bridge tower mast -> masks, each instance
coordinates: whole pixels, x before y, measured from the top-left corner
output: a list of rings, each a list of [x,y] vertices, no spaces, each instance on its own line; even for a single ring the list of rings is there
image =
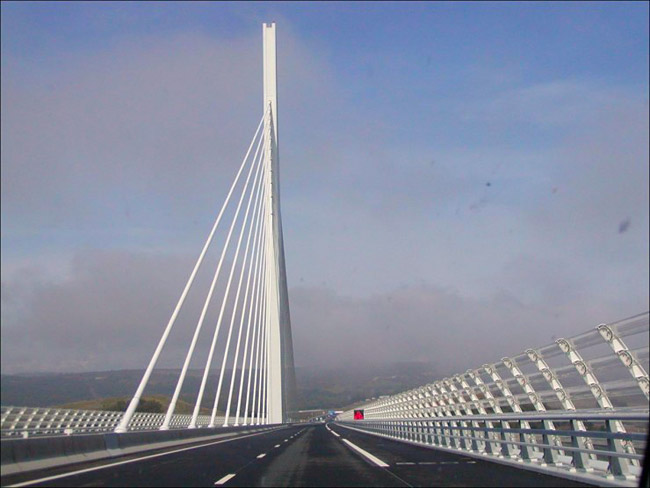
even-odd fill
[[[263,25],[263,117],[212,229],[135,393],[114,432],[126,432],[151,375],[214,235],[251,152],[263,123],[263,150],[258,158],[257,149],[250,166],[217,268],[173,395],[160,430],[168,429],[194,350],[231,236],[254,168],[259,161],[265,191],[260,193],[269,199],[259,207],[263,210],[264,245],[259,247],[267,267],[261,274],[264,278],[264,314],[258,326],[255,379],[253,389],[253,406],[256,411],[256,423],[283,423],[291,419],[294,411],[295,381],[292,340],[280,206],[277,97],[276,52],[275,23]],[[189,428],[195,427],[205,388],[239,250],[253,196],[251,188],[248,203],[218,320],[214,333],[200,388]],[[236,311],[235,303],[222,364],[218,387],[209,426],[214,426]],[[237,364],[234,364],[225,422],[227,425]],[[240,386],[243,382],[245,365],[242,361]],[[246,406],[247,411],[251,377],[250,370]],[[259,396],[257,396],[257,372],[260,376]],[[238,422],[240,400],[234,424]],[[250,326],[252,307],[248,312]],[[239,287],[234,301],[239,299]],[[244,276],[242,267],[240,281]],[[253,369],[251,361],[248,368]]]
[[[268,250],[271,261],[271,278],[268,285],[272,303],[270,309],[270,317],[267,392],[268,423],[279,423],[287,421],[294,409],[295,387],[295,378],[291,329],[280,206],[278,133],[276,42],[275,23],[262,25],[263,35],[263,89],[265,117],[266,157],[267,169],[270,173],[268,182],[271,186],[269,211],[266,217],[269,221],[272,232]]]

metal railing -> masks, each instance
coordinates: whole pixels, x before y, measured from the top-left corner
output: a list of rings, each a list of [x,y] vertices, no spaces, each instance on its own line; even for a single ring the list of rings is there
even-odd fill
[[[25,437],[49,435],[69,435],[75,433],[93,433],[113,431],[123,417],[124,412],[112,411],[78,410],[69,409],[4,406],[0,408],[0,425],[2,438],[13,437]],[[138,412],[133,417],[129,426],[129,431],[158,430],[163,423],[165,413],[150,413]],[[171,417],[170,428],[175,429],[189,427],[192,415],[178,414]],[[203,427],[208,425],[210,421],[210,415],[200,415],[197,419],[197,427]],[[217,426],[224,422],[224,417],[217,417]]]
[[[365,420],[353,420],[353,409],[345,412],[336,419],[345,426],[375,434],[423,445],[467,453],[502,462],[513,462],[520,466],[593,482],[629,485],[637,483],[641,472],[641,461],[646,449],[649,416],[648,347],[649,315],[645,313],[611,324],[602,324],[592,330],[569,339],[560,339],[545,347],[527,350],[522,354],[458,374],[393,396],[381,398],[356,408],[364,411]]]

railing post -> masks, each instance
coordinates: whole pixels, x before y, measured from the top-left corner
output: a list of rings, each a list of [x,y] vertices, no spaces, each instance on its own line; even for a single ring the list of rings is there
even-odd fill
[[[573,465],[576,470],[587,471],[591,470],[589,463],[589,455],[583,452],[577,451],[572,451]],[[571,447],[579,449],[585,449],[586,445],[585,438],[574,433],[571,437]],[[576,431],[585,430],[580,428],[584,426],[584,424],[576,420],[572,420],[571,423],[572,430]]]
[[[609,466],[611,472],[614,476],[627,477],[630,471],[630,464],[628,459],[619,457],[618,454],[625,453],[625,449],[621,440],[608,437],[607,444],[608,444],[608,448],[613,454],[610,458]],[[616,432],[617,428],[611,420],[605,420],[606,431],[611,434]]]
[[[532,459],[532,451],[531,446],[527,445],[528,442],[526,434],[521,431],[519,435],[519,440],[522,444],[519,446],[520,450],[519,454],[521,458],[524,462],[530,462]],[[528,428],[528,424],[524,421],[520,420],[519,423],[519,428],[522,430]]]
[[[454,447],[449,436],[451,434],[451,430],[449,427],[449,421],[440,421],[440,429],[441,435],[440,442],[443,447]]]
[[[557,436],[550,434],[546,432],[550,430],[554,431],[555,430],[554,426],[552,422],[547,420],[543,420],[542,423],[544,431],[546,431],[542,435],[543,441],[543,451],[544,453],[543,458],[545,463],[551,465],[556,465],[559,461],[558,455],[559,455],[557,450],[552,448],[552,444],[559,446],[560,442]]]
[[[501,443],[501,457],[509,458],[513,458],[514,456],[513,446],[509,442],[507,433],[503,429],[509,427],[509,424],[503,420],[499,420],[499,424]]]

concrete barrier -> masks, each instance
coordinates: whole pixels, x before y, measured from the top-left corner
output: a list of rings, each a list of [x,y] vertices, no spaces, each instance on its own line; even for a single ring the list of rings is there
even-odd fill
[[[201,443],[223,438],[235,437],[250,433],[276,429],[289,426],[284,424],[275,425],[206,428],[198,429],[183,429],[163,431],[142,431],[119,434],[111,433],[87,434],[19,439],[4,439],[0,441],[1,453],[1,475],[5,476],[58,466],[62,466],[95,460],[129,455],[135,453]]]

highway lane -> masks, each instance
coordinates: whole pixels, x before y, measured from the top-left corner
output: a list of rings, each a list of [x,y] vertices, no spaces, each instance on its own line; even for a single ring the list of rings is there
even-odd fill
[[[582,484],[464,456],[447,453],[372,436],[334,425],[298,425],[269,432],[213,442],[199,447],[180,448],[152,455],[140,455],[127,460],[117,460],[86,466],[75,466],[70,473],[62,473],[61,468],[3,480],[3,486],[21,482],[28,482],[25,486],[505,486],[587,486]]]
[[[369,486],[400,487],[409,485],[391,473],[373,464],[362,456],[357,454],[338,438],[331,434],[325,426],[322,424],[305,429],[295,440],[285,447],[275,450],[263,462],[250,466],[228,482],[227,486],[356,486]]]
[[[269,458],[263,463],[252,465],[228,481],[227,486],[459,486],[537,486],[542,487],[589,486],[584,484],[506,466],[461,455],[457,455],[364,434],[332,424],[313,427],[304,431],[303,436],[286,449]]]
[[[586,484],[546,475],[535,472],[511,467],[470,457],[417,446],[376,436],[367,435],[341,426],[331,425],[331,430],[339,434],[360,447],[367,450],[388,464],[392,473],[412,486],[497,486],[504,487],[529,486],[550,487],[573,486],[591,486]]]
[[[21,475],[3,477],[2,486],[182,486],[212,486],[223,476],[237,471],[257,460],[256,456],[296,434],[303,427],[288,427],[268,432],[246,435],[210,442],[196,446],[172,448],[153,454],[142,454],[98,462],[77,464],[72,467],[48,469]]]

